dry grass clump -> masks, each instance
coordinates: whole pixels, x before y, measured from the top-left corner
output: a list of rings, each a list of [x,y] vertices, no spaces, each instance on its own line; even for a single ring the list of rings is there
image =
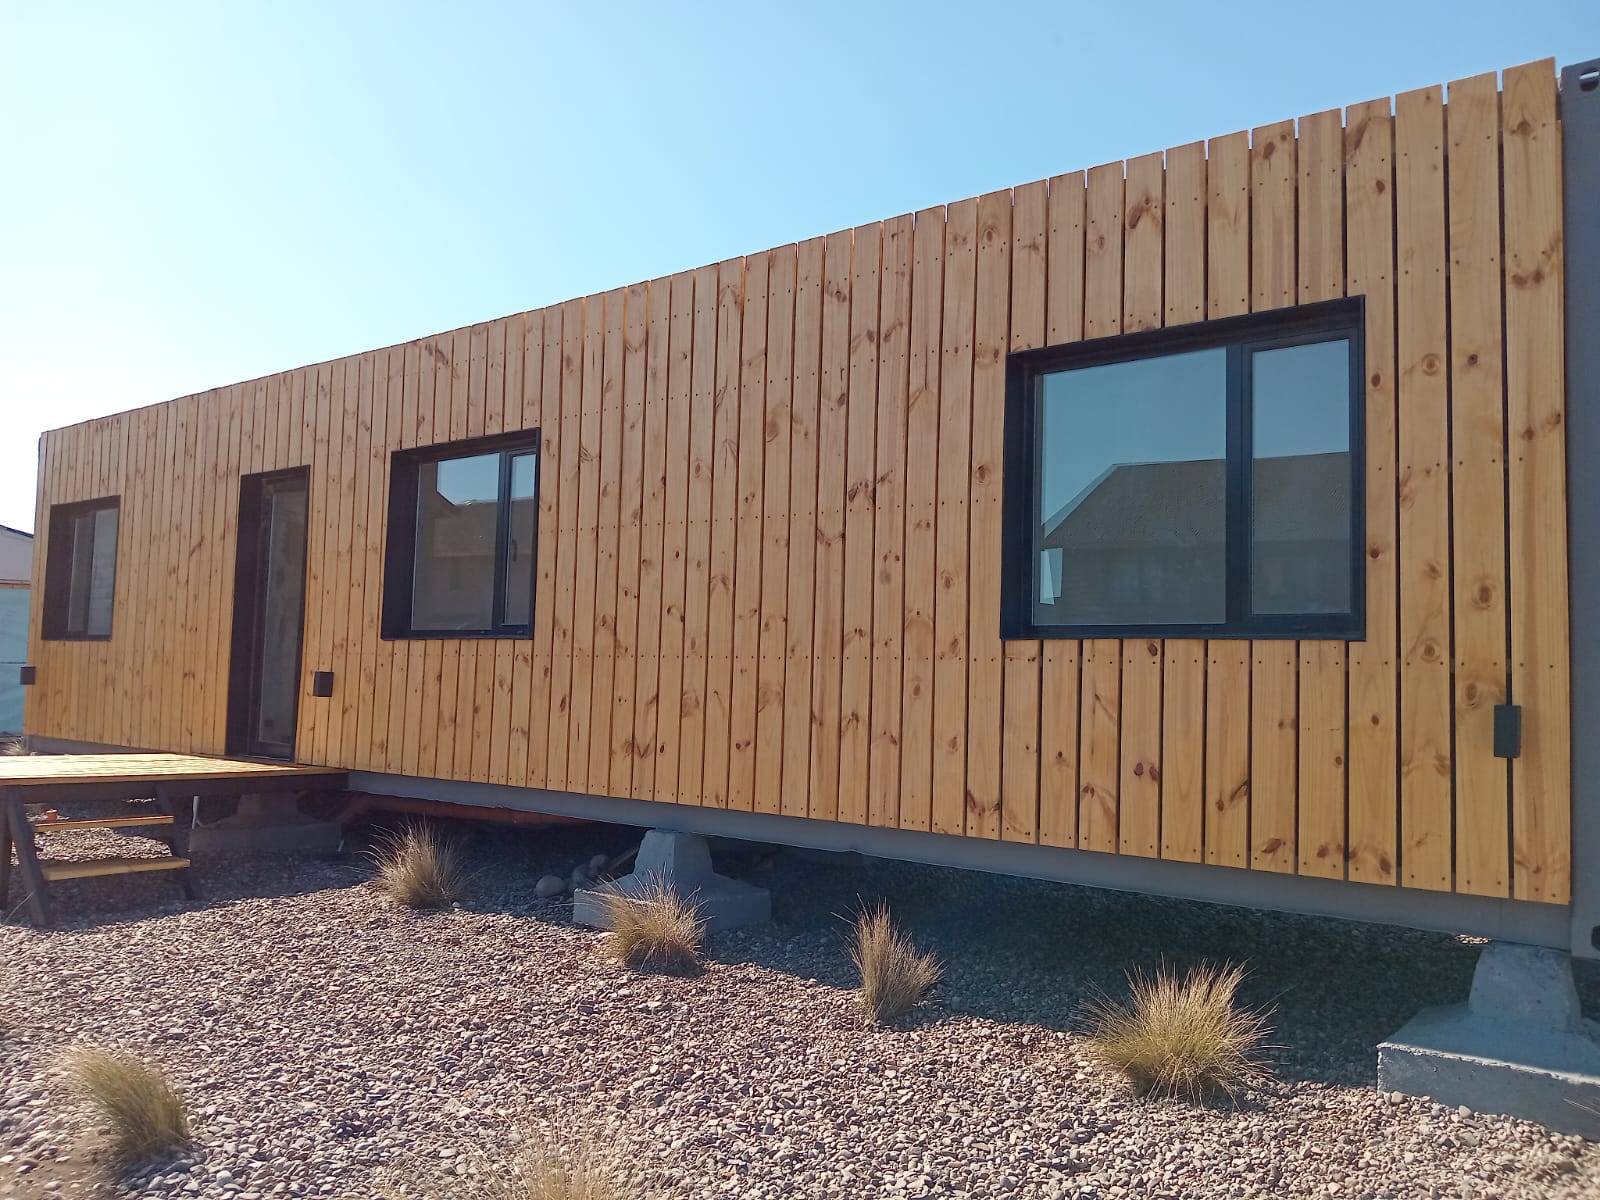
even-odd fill
[[[662,879],[652,879],[635,895],[609,885],[599,889],[612,932],[606,943],[609,953],[628,966],[684,971],[698,967],[705,928],[698,906],[691,898],[682,897]]]
[[[374,853],[377,869],[377,881],[381,889],[397,902],[408,907],[422,909],[446,907],[460,898],[465,889],[466,879],[461,843],[439,833],[435,827],[420,822],[408,825],[383,839]]]
[[[1220,1093],[1232,1097],[1264,1082],[1268,1074],[1261,1058],[1267,1033],[1266,1014],[1240,1008],[1236,993],[1246,973],[1241,965],[1201,965],[1182,976],[1162,965],[1152,977],[1137,971],[1129,975],[1130,995],[1126,1004],[1103,999],[1090,1008],[1090,1045],[1099,1058],[1123,1073],[1139,1093],[1202,1100]]]
[[[97,1111],[114,1142],[118,1155],[127,1160],[142,1159],[189,1144],[190,1128],[185,1101],[161,1071],[123,1051],[79,1045],[64,1056],[63,1066],[71,1087]]]
[[[862,982],[860,995],[862,1006],[874,1021],[882,1023],[899,1017],[924,1000],[941,977],[942,969],[936,957],[929,952],[919,951],[909,937],[895,926],[885,906],[880,906],[857,917],[852,944],[852,959],[861,975]]]
[[[415,1174],[407,1173],[379,1192],[383,1200],[632,1200],[634,1193],[619,1182],[619,1176],[602,1165],[603,1159],[587,1149],[575,1158],[565,1158],[543,1151],[531,1151],[476,1160],[474,1171],[465,1177],[439,1175],[434,1169],[426,1168]]]
[[[512,1162],[502,1170],[481,1176],[481,1186],[477,1192],[471,1193],[473,1200],[624,1200],[625,1193],[605,1172],[588,1163],[567,1164],[548,1156],[532,1154]]]

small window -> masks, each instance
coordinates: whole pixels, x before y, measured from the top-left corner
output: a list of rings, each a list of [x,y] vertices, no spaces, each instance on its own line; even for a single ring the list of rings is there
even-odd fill
[[[531,632],[537,515],[538,433],[523,432],[397,454],[393,461],[382,633],[386,637],[525,637]]]
[[[1015,638],[1116,636],[1291,637],[1359,638],[1363,635],[1362,524],[1359,450],[1362,444],[1362,302],[1358,298],[1012,354],[1008,361],[1002,636]]]
[[[42,635],[49,640],[104,640],[111,636],[114,599],[120,499],[113,497],[81,503],[51,506],[46,569],[45,601],[42,616]]]

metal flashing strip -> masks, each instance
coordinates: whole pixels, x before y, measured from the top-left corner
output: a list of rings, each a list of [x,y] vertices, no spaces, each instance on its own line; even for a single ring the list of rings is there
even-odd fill
[[[1568,481],[1572,696],[1572,889],[1569,945],[1575,956],[1600,959],[1600,735],[1600,513],[1600,386],[1600,58],[1561,69],[1559,99],[1563,152],[1565,378]]]
[[[460,804],[526,810],[643,827],[833,851],[852,851],[870,856],[1236,906],[1393,925],[1553,947],[1566,946],[1569,910],[1562,906],[1248,870],[778,815],[526,788],[351,771],[348,787],[353,791],[442,800]]]

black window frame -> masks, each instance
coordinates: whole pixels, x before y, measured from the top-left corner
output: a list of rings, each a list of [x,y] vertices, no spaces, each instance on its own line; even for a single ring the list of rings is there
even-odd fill
[[[1365,639],[1365,297],[1358,296],[1011,353],[1006,364],[1001,603],[1001,638],[1009,640],[1145,637],[1357,641]],[[1036,433],[1039,379],[1056,371],[1218,348],[1227,351],[1225,531],[1225,618],[1222,622],[1035,623],[1032,599],[1038,584],[1033,537],[1041,450]],[[1350,439],[1350,611],[1341,613],[1254,614],[1251,610],[1252,398],[1251,353],[1331,340],[1338,336],[1349,339]]]
[[[41,616],[41,639],[49,641],[109,641],[114,634],[117,580],[122,538],[122,526],[120,518],[120,495],[110,495],[83,501],[52,504],[49,511],[48,534]],[[71,531],[74,522],[83,515],[109,509],[116,510],[118,516],[112,560],[111,610],[105,634],[70,630],[71,585],[74,539]]]
[[[528,623],[507,623],[504,617],[510,538],[510,489],[513,458],[530,452],[535,458],[536,504],[544,473],[539,429],[508,432],[395,452],[391,459],[388,529],[379,637],[385,640],[493,639],[530,639],[537,600],[538,523],[535,519],[528,569],[530,576]],[[493,619],[488,627],[472,629],[420,629],[412,627],[417,525],[417,490],[420,470],[424,465],[491,453],[500,454],[495,546]]]

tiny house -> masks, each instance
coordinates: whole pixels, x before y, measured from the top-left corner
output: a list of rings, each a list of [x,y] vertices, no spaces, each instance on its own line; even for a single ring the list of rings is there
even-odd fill
[[[1597,431],[1595,164],[1600,158],[1596,69],[1540,62],[1079,170],[532,311],[51,431],[42,440],[26,730],[44,745],[267,756],[347,769],[359,789],[867,852],[1132,889],[1458,930],[1595,952],[1596,769],[1574,773],[1574,702],[1593,706]]]

